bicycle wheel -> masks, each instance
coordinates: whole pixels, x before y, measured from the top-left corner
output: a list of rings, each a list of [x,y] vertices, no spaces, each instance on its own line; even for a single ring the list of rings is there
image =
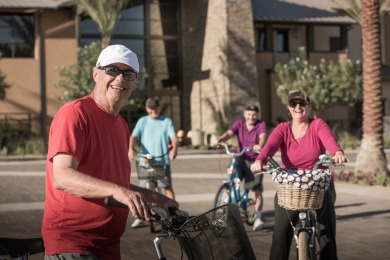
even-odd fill
[[[298,260],[308,260],[310,259],[309,254],[309,236],[308,232],[304,231],[301,231],[298,235]]]
[[[245,212],[245,218],[246,222],[249,226],[253,226],[254,223],[256,218],[255,203],[253,199],[249,199],[247,203],[246,209]]]
[[[229,193],[230,195],[229,189],[229,185],[227,184],[222,184],[219,188],[214,201],[214,207],[218,207],[223,205],[226,204],[230,203],[231,201],[229,198]]]

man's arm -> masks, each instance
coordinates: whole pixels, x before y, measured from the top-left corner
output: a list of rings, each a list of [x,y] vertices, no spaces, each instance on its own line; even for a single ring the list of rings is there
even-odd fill
[[[177,150],[178,146],[177,148],[178,141],[176,136],[175,135],[170,137],[171,143],[172,146],[170,151],[169,154],[170,160],[174,160],[176,158],[177,154]]]
[[[258,144],[254,145],[253,148],[254,151],[260,151],[264,145],[265,143],[266,137],[266,133],[261,133],[259,136],[259,140]]]
[[[58,154],[53,159],[53,184],[54,188],[68,193],[78,197],[87,198],[104,198],[110,196],[122,203],[127,204],[133,217],[141,218],[146,216],[150,210],[147,202],[143,194],[118,185],[114,183],[99,179],[83,173],[77,170],[78,164],[77,160],[72,156],[68,154]]]
[[[221,136],[217,138],[217,145],[219,142],[223,142],[229,139],[234,136],[234,132],[233,131],[229,129],[230,130],[228,130],[221,135]]]
[[[128,156],[130,160],[135,160],[136,158],[136,152],[134,148],[134,146],[137,140],[137,137],[133,135],[131,135],[129,139],[129,147]]]

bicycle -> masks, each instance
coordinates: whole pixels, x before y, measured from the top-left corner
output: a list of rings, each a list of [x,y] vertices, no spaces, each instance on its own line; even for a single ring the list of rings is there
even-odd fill
[[[0,238],[0,260],[27,260],[29,256],[35,254],[44,252],[44,244],[43,240],[40,236],[39,238]]]
[[[181,259],[183,259],[183,251],[189,260],[210,259],[237,259],[256,260],[255,256],[248,237],[240,217],[240,213],[237,206],[233,204],[227,204],[206,212],[198,216],[189,216],[187,212],[174,208],[169,209],[169,215],[161,208],[154,206],[150,206],[154,214],[150,216],[150,221],[158,223],[162,226],[161,232],[157,234],[153,242],[158,260],[167,260],[163,253],[162,245],[162,241],[173,238],[178,241],[181,248]],[[106,205],[128,208],[127,206],[115,200],[111,197],[106,197],[105,202]],[[170,220],[168,215],[173,216]]]
[[[244,147],[240,153],[234,153],[230,152],[227,143],[221,142],[218,144],[223,147],[224,147],[226,154],[232,156],[230,163],[226,180],[224,180],[222,185],[218,188],[214,202],[214,207],[218,207],[225,204],[232,203],[238,205],[247,224],[251,226],[253,225],[256,218],[255,207],[255,201],[251,198],[249,198],[249,189],[244,188],[241,193],[241,181],[237,167],[237,158],[244,154],[247,151],[252,151],[252,147]]]
[[[164,161],[162,162],[155,159],[163,158],[169,153],[169,149],[165,154],[158,156],[154,156],[150,154],[138,154],[136,162],[137,176],[140,181],[145,181],[145,188],[156,191],[157,192],[162,193],[162,188],[158,188],[158,181],[164,179],[166,174],[167,166]],[[150,232],[153,233],[156,231],[154,223],[150,221]],[[141,165],[140,162],[142,159],[143,163]]]
[[[290,220],[290,224],[294,232],[294,239],[296,244],[297,260],[318,259],[320,253],[319,238],[320,240],[319,229],[319,224],[317,221],[317,215],[316,210],[322,208],[325,191],[329,185],[331,180],[331,174],[329,169],[318,169],[318,165],[329,166],[333,165],[332,160],[324,155],[319,155],[319,159],[315,164],[311,170],[302,170],[284,169],[272,158],[268,156],[267,173],[272,173],[272,180],[277,183],[277,193],[279,206],[285,208]],[[297,223],[294,225],[290,217],[288,210],[299,211]]]

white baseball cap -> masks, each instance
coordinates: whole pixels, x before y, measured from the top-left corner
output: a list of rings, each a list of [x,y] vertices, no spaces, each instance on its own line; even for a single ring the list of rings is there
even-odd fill
[[[110,45],[102,50],[99,56],[97,61],[96,66],[106,66],[115,63],[120,63],[125,64],[129,66],[135,70],[137,72],[139,72],[139,65],[137,55],[129,49],[123,45],[117,44],[115,45]]]

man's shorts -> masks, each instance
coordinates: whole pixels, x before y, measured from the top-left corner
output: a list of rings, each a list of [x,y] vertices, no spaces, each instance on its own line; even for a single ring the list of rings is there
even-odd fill
[[[158,179],[157,184],[157,185],[159,188],[163,188],[167,187],[172,186],[171,170],[170,165],[166,165],[168,166],[165,166],[165,173],[163,177]],[[137,173],[140,175],[144,175],[146,172],[147,174],[147,169],[141,166],[139,166],[138,169],[139,172]],[[147,180],[143,179],[140,179],[139,182],[139,186],[142,187],[146,187]]]
[[[254,162],[253,161],[245,160],[238,158],[236,161],[237,164],[236,167],[239,172],[240,180],[244,179],[245,180],[244,187],[246,189],[250,189],[253,191],[258,191],[262,192],[263,190],[263,183],[262,185],[263,178],[263,174],[260,174],[255,176],[250,169],[250,165]]]
[[[90,253],[61,253],[63,254],[50,255],[46,255],[44,256],[44,260],[102,260],[102,259]]]

